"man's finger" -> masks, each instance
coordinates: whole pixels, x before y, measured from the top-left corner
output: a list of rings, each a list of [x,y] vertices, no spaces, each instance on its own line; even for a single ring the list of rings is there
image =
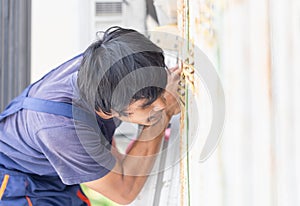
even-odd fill
[[[182,68],[178,67],[177,68],[174,72],[176,75],[180,75],[182,71]]]
[[[169,70],[172,74],[174,72],[179,68],[177,64],[175,67],[169,68]]]

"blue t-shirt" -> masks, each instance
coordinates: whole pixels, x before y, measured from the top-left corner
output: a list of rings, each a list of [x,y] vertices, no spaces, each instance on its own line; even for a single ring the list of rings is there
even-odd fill
[[[20,171],[25,173],[41,175],[59,176],[64,183],[70,185],[95,180],[105,176],[114,166],[116,162],[110,151],[110,145],[115,128],[120,124],[120,120],[112,119],[105,120],[96,115],[97,121],[102,132],[97,132],[87,124],[62,116],[28,110],[23,109],[12,115],[0,122],[0,164],[6,168]],[[41,80],[34,84],[28,96],[54,101],[70,103],[90,112],[95,114],[92,108],[80,98],[77,86],[77,73],[82,57],[81,55],[63,64],[56,69],[49,73]]]

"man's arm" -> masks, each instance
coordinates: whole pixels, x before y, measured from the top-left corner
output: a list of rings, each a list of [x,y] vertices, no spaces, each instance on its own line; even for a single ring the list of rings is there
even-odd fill
[[[89,187],[94,190],[104,195],[110,199],[120,204],[128,204],[134,200],[139,193],[146,181],[148,176],[151,171],[156,158],[156,155],[159,151],[163,136],[166,128],[170,120],[171,115],[164,114],[162,119],[154,125],[146,127],[143,129],[139,137],[132,147],[128,154],[125,157],[122,162],[117,160],[116,164],[112,171],[102,178],[97,180],[85,183]]]
[[[144,127],[139,137],[123,160],[123,161],[118,160],[112,171],[102,178],[97,180],[85,183],[90,188],[104,195],[110,199],[120,204],[128,204],[134,200],[144,185],[151,171],[156,158],[156,155],[159,151],[164,134],[172,115],[180,113],[180,108],[179,101],[175,98],[177,97],[176,92],[178,87],[179,75],[181,70],[177,67],[171,69],[168,78],[168,84],[166,88],[166,92],[164,94],[167,104],[166,110],[163,113],[163,117],[159,122],[152,126]]]

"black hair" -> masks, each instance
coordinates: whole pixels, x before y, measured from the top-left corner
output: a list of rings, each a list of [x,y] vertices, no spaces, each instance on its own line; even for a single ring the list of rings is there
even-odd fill
[[[125,110],[130,103],[142,99],[147,99],[144,106],[149,105],[157,99],[162,94],[167,83],[167,72],[162,49],[157,46],[143,35],[135,30],[118,27],[111,27],[103,33],[103,37],[89,46],[84,53],[78,74],[78,78],[77,82],[81,96],[97,111],[101,111],[107,114],[111,114],[112,110],[123,114],[124,108]]]

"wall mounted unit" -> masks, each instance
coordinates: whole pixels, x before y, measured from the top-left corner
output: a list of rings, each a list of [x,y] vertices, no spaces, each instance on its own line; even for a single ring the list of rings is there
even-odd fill
[[[123,22],[124,12],[124,5],[122,0],[93,0],[91,6],[91,11],[92,18],[91,16],[92,21],[91,32],[92,38],[95,39],[97,30],[98,31],[105,31],[105,30],[113,25],[122,26],[124,26]]]

